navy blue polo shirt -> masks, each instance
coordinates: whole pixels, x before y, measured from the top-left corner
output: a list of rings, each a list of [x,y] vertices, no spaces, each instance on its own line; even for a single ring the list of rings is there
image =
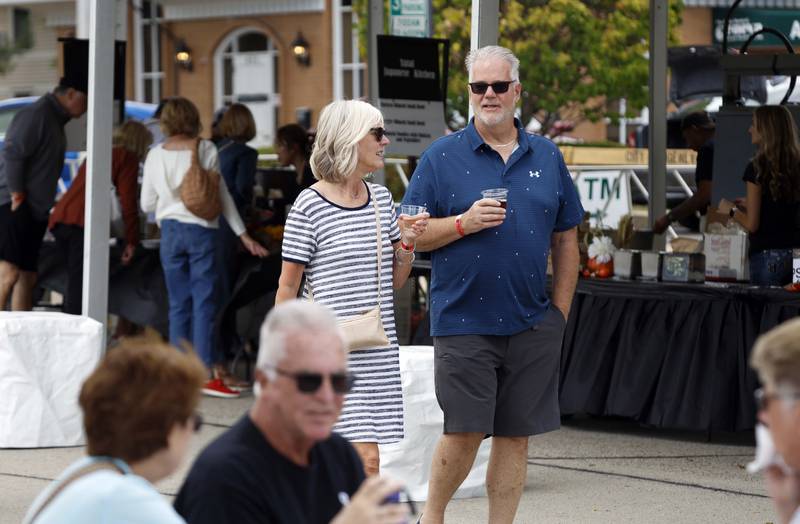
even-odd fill
[[[499,154],[484,142],[471,122],[465,129],[437,140],[423,153],[403,200],[404,204],[425,205],[433,218],[451,217],[466,212],[485,189],[504,187],[508,189],[506,220],[499,226],[468,235],[432,252],[432,277],[430,297],[431,336],[472,334],[493,335],[514,335],[535,324],[549,307],[550,300],[546,293],[546,269],[552,233],[569,230],[582,222],[583,210],[578,195],[559,149],[549,140],[526,132],[515,118],[519,145],[505,164]]]

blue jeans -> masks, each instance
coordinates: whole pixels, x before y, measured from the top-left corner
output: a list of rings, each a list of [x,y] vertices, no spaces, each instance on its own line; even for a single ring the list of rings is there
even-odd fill
[[[169,303],[169,334],[170,344],[178,345],[182,339],[191,342],[202,361],[210,368],[213,363],[213,329],[218,307],[216,296],[217,275],[215,253],[217,230],[198,225],[183,223],[170,219],[161,221],[161,232],[160,257],[167,287]]]
[[[783,286],[791,282],[792,278],[792,272],[793,258],[791,249],[778,249],[774,250],[766,250],[751,253],[749,258],[750,262],[750,282],[756,285],[765,286]]]

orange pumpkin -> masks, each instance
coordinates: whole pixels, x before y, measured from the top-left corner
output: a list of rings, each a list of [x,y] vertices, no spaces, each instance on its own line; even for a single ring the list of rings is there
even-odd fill
[[[593,257],[588,259],[586,266],[592,276],[595,276],[599,278],[607,278],[613,276],[613,259],[607,262],[603,263],[598,262],[596,258]]]
[[[596,273],[597,277],[600,278],[607,278],[611,276],[611,269],[608,264],[602,264],[598,269]]]

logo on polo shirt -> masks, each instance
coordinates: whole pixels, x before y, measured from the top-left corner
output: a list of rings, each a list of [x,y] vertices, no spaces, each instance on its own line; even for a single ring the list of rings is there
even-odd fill
[[[541,173],[539,170],[535,171],[531,171],[533,170],[529,171],[529,176],[538,178],[542,175],[539,174]]]

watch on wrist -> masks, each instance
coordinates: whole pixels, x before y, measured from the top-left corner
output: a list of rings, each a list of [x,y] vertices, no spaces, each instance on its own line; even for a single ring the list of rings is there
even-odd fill
[[[734,218],[735,213],[737,209],[736,207],[732,207],[729,212],[729,216],[732,218]]]

